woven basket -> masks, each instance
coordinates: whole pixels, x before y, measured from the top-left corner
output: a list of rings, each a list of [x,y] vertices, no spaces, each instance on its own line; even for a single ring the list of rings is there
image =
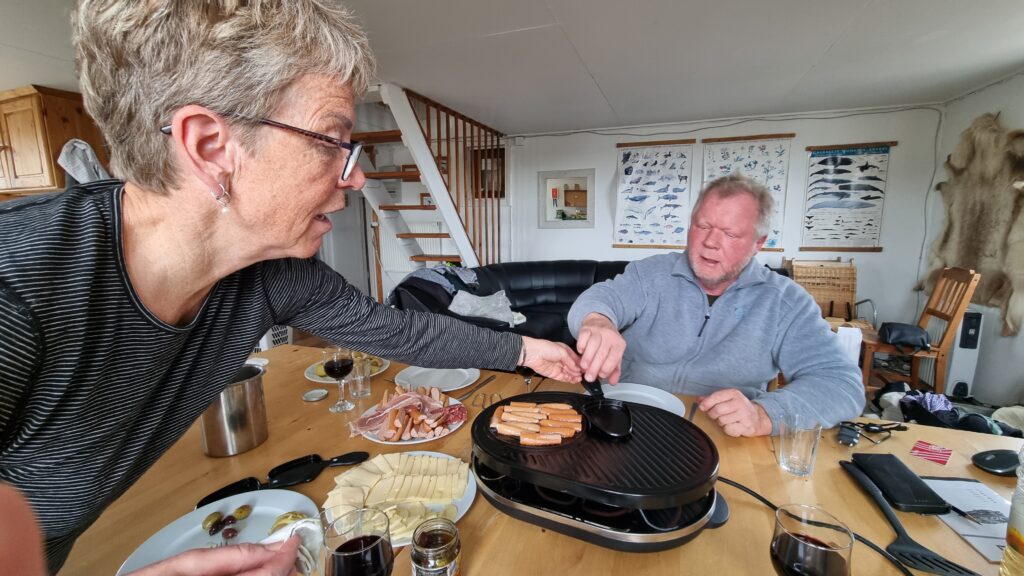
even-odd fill
[[[854,316],[856,297],[856,268],[852,262],[812,261],[792,261],[792,279],[809,292],[821,309],[823,317],[840,317],[849,320]]]

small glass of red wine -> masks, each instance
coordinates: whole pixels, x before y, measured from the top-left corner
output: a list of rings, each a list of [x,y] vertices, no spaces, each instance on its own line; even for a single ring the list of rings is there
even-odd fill
[[[823,509],[811,505],[791,504],[777,508],[774,534],[770,547],[771,560],[777,574],[781,576],[850,576],[853,535],[845,525]]]
[[[345,397],[345,385],[346,379],[353,368],[353,360],[350,349],[342,348],[329,348],[324,350],[323,364],[325,373],[330,377],[338,380],[339,386],[339,398],[337,402],[329,408],[329,412],[336,413],[349,411],[355,409],[355,404],[349,401]]]
[[[337,519],[325,528],[324,543],[321,554],[324,576],[389,576],[392,572],[394,556],[389,533],[389,524],[387,515],[379,509],[371,508],[364,508],[351,511]]]

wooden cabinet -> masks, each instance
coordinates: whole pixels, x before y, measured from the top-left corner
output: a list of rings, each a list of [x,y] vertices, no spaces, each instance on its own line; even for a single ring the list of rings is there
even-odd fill
[[[7,190],[50,190],[63,188],[65,184],[64,169],[56,162],[64,145],[71,138],[78,138],[90,144],[105,167],[108,160],[101,133],[85,111],[79,94],[37,86],[29,86],[12,90],[0,91],[0,192]]]

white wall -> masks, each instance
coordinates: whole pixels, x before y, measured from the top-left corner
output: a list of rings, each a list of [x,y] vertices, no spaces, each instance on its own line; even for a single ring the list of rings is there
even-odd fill
[[[510,145],[510,196],[513,212],[512,257],[513,261],[567,259],[632,260],[664,252],[660,250],[612,248],[616,155],[616,142],[795,132],[796,136],[792,143],[783,240],[784,252],[762,252],[758,258],[763,263],[779,266],[782,256],[801,259],[854,258],[858,271],[858,297],[875,299],[880,319],[909,322],[917,318],[919,294],[913,292],[925,230],[924,200],[931,186],[931,175],[936,166],[935,136],[941,107],[903,111],[833,114],[814,114],[828,119],[801,118],[751,121],[727,128],[714,127],[737,122],[733,120],[600,131],[620,133],[616,135],[581,133],[564,136],[525,136],[522,145]],[[899,144],[892,149],[883,217],[880,253],[799,252],[807,157],[806,146],[882,141],[896,140]],[[596,168],[595,228],[589,229],[540,229],[537,225],[537,171]],[[692,179],[700,182],[700,168],[695,166]],[[694,157],[702,152],[698,143]]]
[[[980,346],[978,364],[973,392],[982,401],[1003,405],[1024,402],[1024,363],[1020,360],[1024,355],[1024,336],[1001,337],[1001,319],[998,309],[977,307],[984,315],[984,326]],[[968,127],[974,118],[986,112],[1001,112],[1000,121],[1007,130],[1024,129],[1024,75],[1019,75],[1002,83],[994,85],[962,98],[948,103],[941,147],[943,160],[954,149],[960,137],[960,133]],[[944,216],[940,195],[934,194],[929,206],[933,224],[929,233],[938,233],[941,229]],[[945,180],[947,176],[944,171],[940,171],[937,181]]]
[[[79,91],[77,79],[74,68],[70,34],[70,12],[72,3],[65,0],[3,0],[0,4],[0,91],[32,84],[73,91]]]

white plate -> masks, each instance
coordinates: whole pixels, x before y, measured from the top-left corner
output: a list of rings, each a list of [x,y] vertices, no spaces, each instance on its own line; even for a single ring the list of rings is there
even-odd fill
[[[441,438],[446,438],[464,425],[468,417],[467,413],[467,417],[454,427],[449,427],[449,434],[440,437],[430,438],[414,438],[409,440],[393,442],[381,440],[377,435],[369,432],[363,432],[362,435],[366,438],[374,442],[390,446],[411,445],[423,443],[437,440]],[[375,405],[364,412],[360,417],[365,417],[373,411],[377,409],[378,405]],[[450,398],[450,404],[455,405],[461,405],[462,403],[454,398]]]
[[[437,387],[440,391],[445,392],[462,388],[476,381],[480,376],[480,371],[476,369],[436,369],[411,366],[396,374],[395,382],[407,389],[422,386],[426,388]]]
[[[315,371],[316,367],[322,363],[320,362],[316,362],[305,369],[304,374],[305,378],[311,381],[323,384],[332,384],[336,386],[338,383],[337,379],[317,375]],[[381,359],[383,363],[380,369],[374,371],[371,375],[371,377],[376,376],[387,370],[390,365],[390,361],[386,359]]]
[[[602,390],[606,398],[614,399],[657,407],[682,417],[685,415],[685,405],[678,397],[664,390],[646,385],[627,383],[620,383],[614,386],[607,384],[602,385]]]
[[[456,508],[456,516],[454,520],[456,522],[464,516],[474,501],[477,489],[475,477],[471,470],[469,471],[467,485],[462,497],[452,502]],[[455,457],[443,453],[427,451],[412,451],[405,453],[411,456],[424,455],[424,456],[441,457],[449,459],[456,459]],[[412,536],[392,541],[392,547],[397,548],[407,546],[411,544],[411,537]],[[426,504],[426,507],[436,512],[440,512],[444,507],[444,505],[430,504]]]
[[[251,515],[237,524],[238,534],[231,543],[256,543],[266,538],[275,519],[284,512],[295,511],[303,512],[312,518],[318,518],[319,510],[314,502],[302,494],[288,490],[261,490],[236,495],[214,502],[188,513],[169,524],[145,541],[124,562],[116,574],[121,575],[193,548],[207,548],[224,541],[220,534],[210,536],[201,526],[205,517],[216,510],[227,516],[239,506],[248,504],[252,507]]]

